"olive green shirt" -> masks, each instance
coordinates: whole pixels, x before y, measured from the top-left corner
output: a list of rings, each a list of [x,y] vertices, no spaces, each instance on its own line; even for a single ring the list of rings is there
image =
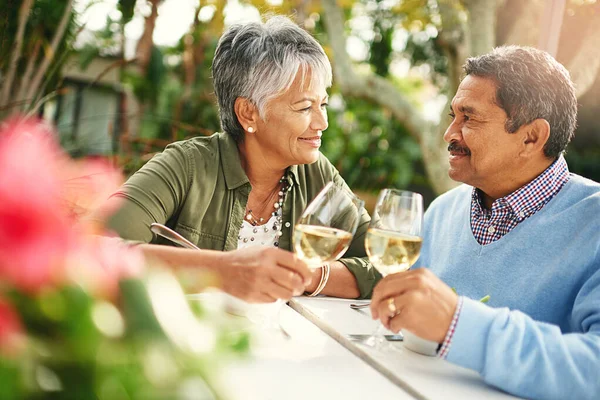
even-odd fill
[[[171,144],[161,153],[154,157],[128,180],[114,196],[122,198],[124,204],[107,222],[107,227],[126,239],[149,243],[172,244],[154,234],[149,230],[150,223],[157,222],[167,225],[203,249],[232,251],[238,247],[238,237],[251,187],[249,180],[242,167],[237,146],[232,137],[225,133],[218,133],[208,137],[199,137]],[[306,206],[329,181],[349,189],[333,165],[321,154],[317,162],[307,165],[295,165],[288,168],[285,176],[291,189],[285,197],[282,213],[283,221],[282,235],[279,240],[279,247],[291,251],[291,236],[295,224]],[[370,298],[374,285],[380,276],[368,262],[364,247],[364,241],[370,218],[367,212],[363,210],[357,231],[342,263],[355,275],[362,298]]]

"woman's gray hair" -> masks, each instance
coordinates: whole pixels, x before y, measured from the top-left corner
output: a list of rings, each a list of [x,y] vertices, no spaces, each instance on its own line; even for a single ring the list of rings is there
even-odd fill
[[[288,89],[292,84],[298,72],[302,70],[302,79],[310,79],[309,88],[319,85],[331,86],[332,76],[331,65],[321,45],[309,34],[286,17],[277,16],[269,19],[264,23],[252,23],[233,25],[224,32],[219,41],[212,64],[214,87],[219,106],[222,129],[234,137],[237,142],[242,141],[244,137],[244,129],[240,124],[234,110],[235,101],[239,97],[249,99],[258,109],[261,118],[265,121],[267,114],[266,103]]]
[[[550,158],[555,158],[562,154],[573,137],[576,126],[577,112],[577,101],[574,86],[566,69],[546,52],[531,47],[513,46],[502,46],[485,55],[467,59],[464,69],[466,74],[494,80],[497,86],[496,102],[506,113],[508,117],[505,126],[506,132],[513,133],[522,126],[540,118],[544,119],[550,124],[550,136],[544,148],[545,155]]]

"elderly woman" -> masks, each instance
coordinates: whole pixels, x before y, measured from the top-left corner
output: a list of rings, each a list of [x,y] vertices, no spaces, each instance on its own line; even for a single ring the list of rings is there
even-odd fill
[[[121,202],[119,211],[109,219],[108,226],[124,238],[151,243],[142,246],[146,254],[159,258],[174,267],[183,266],[206,269],[216,273],[225,292],[251,302],[269,302],[279,299],[288,299],[303,292],[314,293],[321,279],[321,268],[311,273],[305,264],[289,252],[294,224],[307,204],[329,180],[348,188],[337,171],[319,151],[323,132],[328,126],[326,109],[332,76],[330,64],[321,46],[306,32],[284,17],[273,17],[266,22],[232,26],[221,36],[212,65],[215,92],[218,102],[223,132],[171,144],[130,178],[121,190],[111,197],[110,202]],[[364,210],[359,227],[345,259],[330,265],[331,280],[321,293],[351,297],[367,297],[375,276],[368,270],[363,243],[370,216]],[[151,234],[148,226],[154,222],[164,223],[200,247],[200,251],[156,245],[167,243]]]

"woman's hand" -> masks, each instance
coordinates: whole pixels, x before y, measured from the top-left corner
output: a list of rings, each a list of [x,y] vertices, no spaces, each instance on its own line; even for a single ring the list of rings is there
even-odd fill
[[[413,270],[390,275],[380,281],[374,290],[371,305],[371,311],[374,319],[379,318],[384,326],[394,332],[404,328],[424,339],[442,343],[451,323],[458,301],[458,295],[429,270],[424,268]]]
[[[278,299],[287,300],[296,295],[300,295],[311,282],[311,272],[305,263],[299,259],[291,252],[271,247],[251,247],[223,253],[222,258],[223,264],[217,270],[221,278],[222,287],[225,292],[249,302],[257,303],[262,302],[272,302]]]

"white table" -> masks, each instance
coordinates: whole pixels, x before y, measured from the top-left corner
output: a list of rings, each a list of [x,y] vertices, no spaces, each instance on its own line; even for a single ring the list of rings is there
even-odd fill
[[[487,385],[475,372],[458,367],[436,357],[423,356],[404,349],[401,342],[393,342],[398,351],[384,353],[349,340],[347,334],[371,334],[378,324],[370,318],[368,309],[357,311],[350,309],[349,304],[354,301],[344,299],[297,297],[282,307],[279,317],[280,324],[291,337],[287,338],[278,330],[265,331],[258,328],[258,324],[243,323],[253,331],[252,355],[245,361],[232,363],[223,376],[222,387],[226,388],[230,398],[248,400],[297,400],[434,399],[508,399],[513,397]],[[193,298],[208,300],[205,294],[187,296]]]
[[[420,355],[404,348],[401,342],[394,342],[397,351],[384,353],[349,340],[347,334],[368,334],[375,330],[377,323],[371,319],[368,309],[352,310],[349,305],[352,301],[344,299],[299,297],[290,300],[290,306],[325,332],[366,363],[385,376],[396,385],[415,398],[428,399],[510,399],[515,397],[487,385],[477,373],[451,364],[439,358]],[[372,395],[368,398],[378,398]]]
[[[256,340],[252,347],[252,358],[245,362],[237,362],[226,372],[224,386],[228,389],[231,398],[243,400],[329,400],[342,399],[347,400],[386,399],[413,399],[413,397],[345,348],[291,308],[284,305],[280,313],[280,323],[292,338],[286,339],[277,331],[259,331],[253,336]]]

